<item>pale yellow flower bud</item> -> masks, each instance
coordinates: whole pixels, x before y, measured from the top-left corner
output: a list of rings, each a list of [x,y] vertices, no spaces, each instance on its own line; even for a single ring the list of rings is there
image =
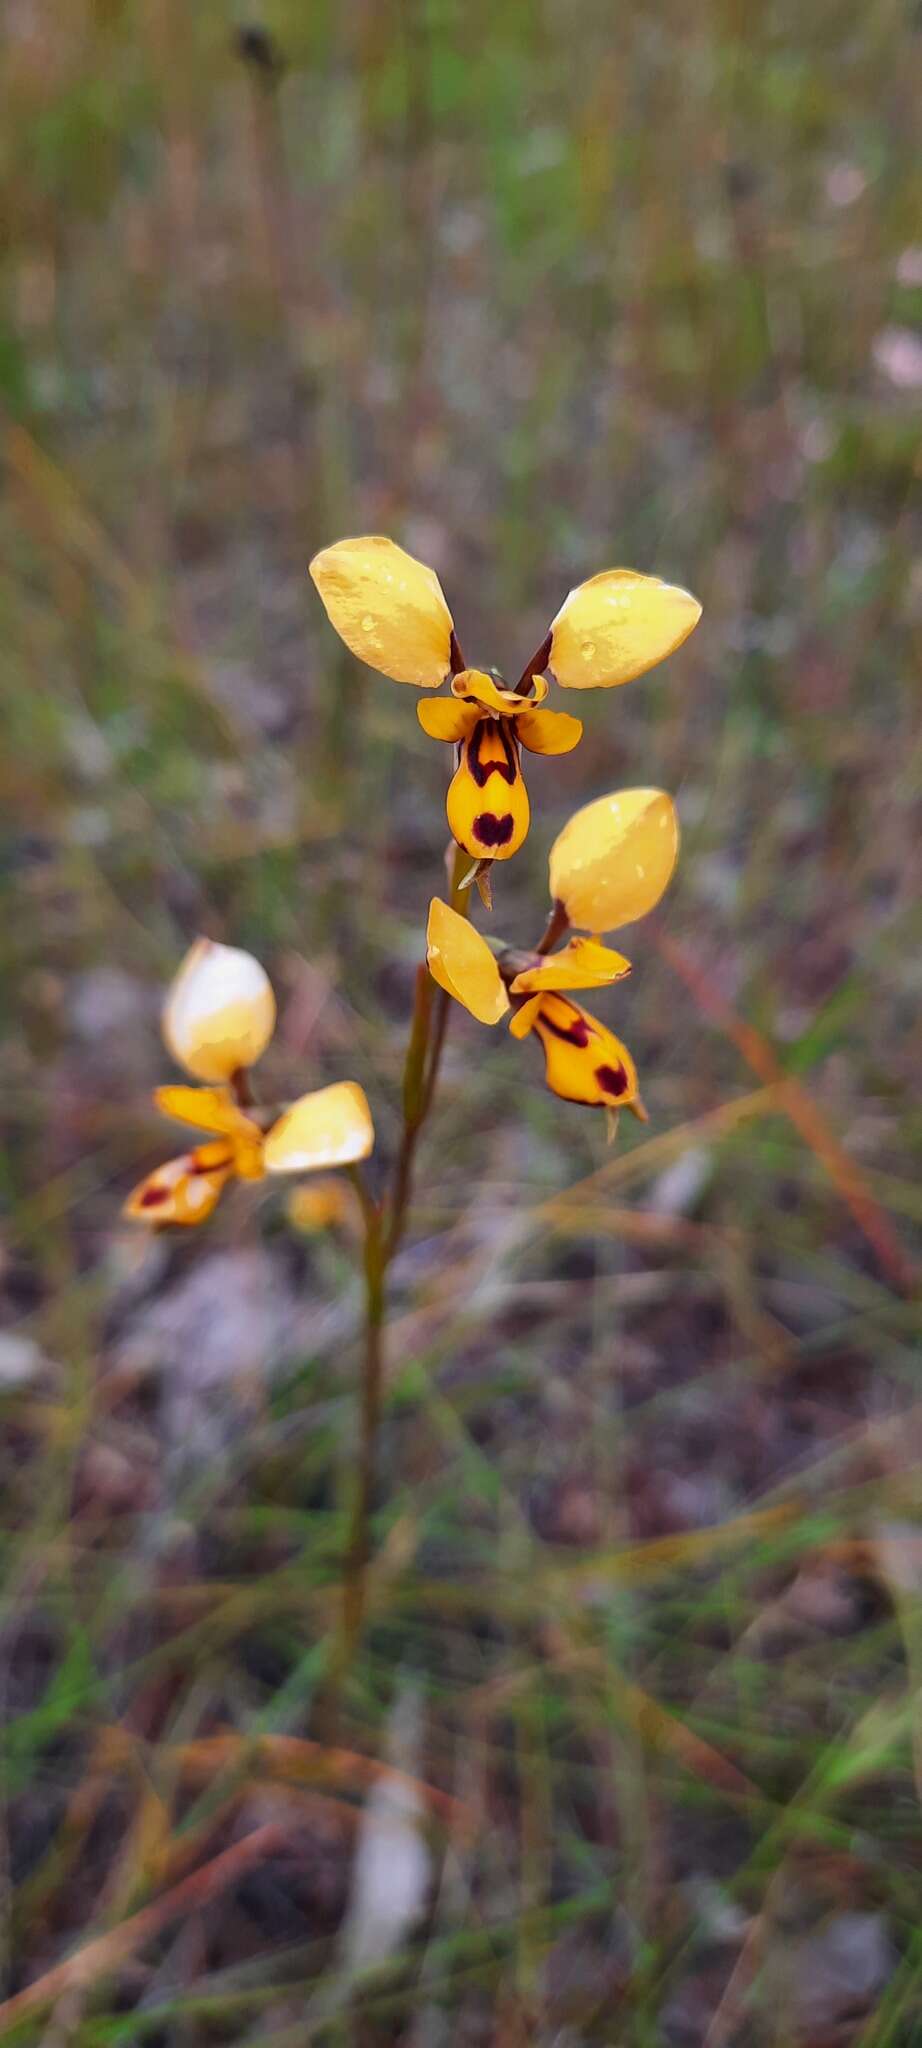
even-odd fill
[[[258,961],[242,950],[199,938],[189,951],[167,995],[162,1018],[163,1039],[175,1060],[197,1079],[212,1083],[229,1081],[235,1072],[251,1067],[261,1057],[273,1034],[277,1008],[269,979]]]

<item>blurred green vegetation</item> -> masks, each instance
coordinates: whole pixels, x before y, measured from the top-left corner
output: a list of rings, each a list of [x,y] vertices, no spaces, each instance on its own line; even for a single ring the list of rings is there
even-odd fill
[[[919,1426],[909,1260],[919,1221],[919,575],[912,523],[922,376],[917,20],[892,0],[610,7],[601,0],[359,0],[348,9],[278,0],[255,16],[205,0],[6,0],[0,92],[0,515],[3,1152],[4,1782],[0,1979],[8,1997],[269,1818],[291,1835],[235,1886],[17,2026],[0,2011],[0,2040],[106,2043],[630,2044],[630,2048],[908,2048],[920,2039]],[[195,1245],[142,1244],[119,1223],[119,1200],[162,1143],[148,1092],[168,1071],[156,1030],[160,989],[198,929],[252,948],[273,972],[283,1015],[267,1090],[356,1075],[372,1096],[384,1166],[397,1134],[403,1041],[428,896],[441,885],[444,756],[419,733],[412,693],[359,670],[332,639],[304,571],[314,546],[356,531],[389,532],[438,569],[469,657],[516,673],[572,583],[618,561],[687,584],[704,602],[702,626],[672,662],[626,690],[587,698],[582,748],[531,768],[532,836],[497,884],[492,929],[522,944],[544,924],[547,846],[570,809],[613,785],[655,782],[678,797],[684,860],[657,922],[626,936],[635,974],[604,1011],[635,1051],[653,1121],[606,1153],[598,1122],[545,1093],[534,1053],[457,1016],[395,1292],[373,1610],[344,1706],[341,1770],[303,1754],[306,1791],[271,1793],[256,1736],[306,1740],[331,1638],[354,1442],[358,1300],[348,1239],[298,1239],[277,1200],[244,1191]],[[395,1956],[351,1981],[340,1932],[367,1783],[360,1760],[393,1757],[394,1708],[411,1686],[423,1702],[407,1768],[428,1787],[438,1885]],[[182,1748],[220,1730],[238,1749],[191,1783]]]

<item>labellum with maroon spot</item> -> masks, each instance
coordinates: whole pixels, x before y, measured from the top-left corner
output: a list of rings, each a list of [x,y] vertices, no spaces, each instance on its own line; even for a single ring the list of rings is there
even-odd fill
[[[545,1058],[545,1076],[548,1086],[563,1099],[577,1103],[608,1108],[630,1108],[644,1121],[646,1115],[639,1097],[637,1070],[628,1050],[603,1023],[564,996],[549,992],[531,1000],[535,1005],[530,1026],[542,1042]]]

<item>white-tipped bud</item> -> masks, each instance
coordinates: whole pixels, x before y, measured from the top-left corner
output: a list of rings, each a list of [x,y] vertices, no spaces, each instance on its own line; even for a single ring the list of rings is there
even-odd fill
[[[199,937],[186,956],[168,992],[162,1016],[163,1038],[174,1059],[199,1080],[212,1083],[229,1081],[235,1072],[252,1066],[260,1058],[272,1036],[276,1018],[276,1006],[271,984],[261,964],[246,952]]]

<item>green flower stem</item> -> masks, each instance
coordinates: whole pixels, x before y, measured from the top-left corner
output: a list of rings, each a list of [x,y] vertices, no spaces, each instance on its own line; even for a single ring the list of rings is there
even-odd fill
[[[356,1488],[346,1551],[340,1635],[329,1683],[334,1700],[350,1665],[366,1614],[371,1542],[370,1530],[376,1481],[382,1400],[387,1275],[403,1237],[411,1197],[418,1140],[433,1103],[447,1030],[451,999],[434,982],[425,963],[417,969],[413,1013],[403,1075],[403,1128],[390,1191],[382,1203],[374,1202],[360,1168],[351,1169],[361,1205],[364,1225],[365,1345],[361,1392],[360,1440]],[[470,857],[457,847],[454,852],[450,893],[451,907],[466,917],[470,900]]]
[[[383,1370],[383,1336],[387,1258],[383,1239],[381,1209],[369,1195],[361,1170],[355,1167],[351,1173],[362,1206],[365,1230],[363,1269],[365,1286],[365,1351],[361,1389],[360,1441],[356,1489],[345,1561],[341,1640],[334,1667],[337,1683],[348,1668],[365,1613],[367,1572],[370,1556],[370,1528],[376,1473],[376,1450],[380,1419]]]

